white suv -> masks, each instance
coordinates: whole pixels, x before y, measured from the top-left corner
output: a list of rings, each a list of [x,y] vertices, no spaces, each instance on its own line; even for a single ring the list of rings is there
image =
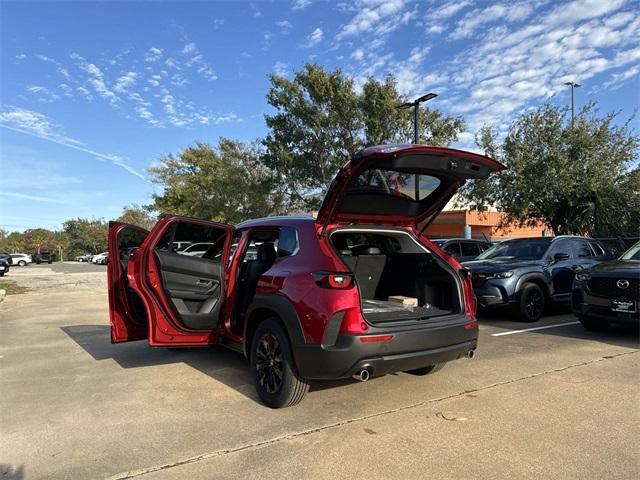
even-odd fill
[[[33,262],[31,255],[26,254],[22,253],[16,253],[14,254],[10,254],[10,255],[12,259],[12,263],[13,265],[24,266]]]

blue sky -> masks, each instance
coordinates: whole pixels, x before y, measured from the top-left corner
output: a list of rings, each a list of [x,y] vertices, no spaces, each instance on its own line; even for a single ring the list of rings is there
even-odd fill
[[[445,1],[361,0],[353,2],[315,2],[299,0],[291,2],[267,1],[242,2],[87,2],[2,2],[1,30],[0,189],[0,228],[15,230],[37,227],[59,228],[65,219],[79,217],[113,219],[127,203],[146,204],[155,187],[148,181],[146,169],[168,152],[176,152],[197,140],[215,143],[219,136],[250,140],[265,134],[264,115],[270,111],[265,99],[270,72],[288,76],[311,60],[331,69],[340,67],[360,84],[369,74],[382,79],[389,71],[397,76],[401,90],[410,96],[434,90],[440,96],[431,104],[451,114],[464,115],[468,126],[457,147],[473,148],[473,133],[485,123],[503,129],[514,116],[547,100],[564,104],[570,100],[566,80],[578,80],[577,107],[589,99],[598,101],[603,111],[619,110],[626,119],[638,105],[638,74],[640,70],[640,19],[636,2],[621,0],[544,1]]]

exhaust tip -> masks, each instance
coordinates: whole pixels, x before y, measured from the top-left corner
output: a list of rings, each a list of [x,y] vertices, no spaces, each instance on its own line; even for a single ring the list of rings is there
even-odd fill
[[[475,351],[473,350],[471,350],[467,352],[466,356],[470,359],[474,358],[475,354]]]
[[[368,381],[370,377],[370,373],[368,369],[363,369],[357,374],[353,375],[353,378],[360,381],[364,382]]]

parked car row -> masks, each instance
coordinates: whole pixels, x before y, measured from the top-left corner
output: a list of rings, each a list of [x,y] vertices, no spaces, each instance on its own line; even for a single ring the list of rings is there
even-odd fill
[[[98,254],[88,254],[80,255],[75,257],[75,261],[79,262],[83,262],[104,265],[108,265],[108,252],[103,252]]]

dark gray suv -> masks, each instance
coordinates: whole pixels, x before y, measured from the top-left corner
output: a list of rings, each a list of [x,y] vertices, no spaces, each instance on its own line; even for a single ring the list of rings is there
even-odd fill
[[[523,321],[531,322],[539,320],[548,304],[570,305],[572,284],[575,273],[610,258],[603,247],[597,240],[574,236],[559,236],[508,240],[495,245],[478,256],[477,260],[462,264],[471,270],[475,294],[479,305],[484,308],[509,307],[514,308]]]

